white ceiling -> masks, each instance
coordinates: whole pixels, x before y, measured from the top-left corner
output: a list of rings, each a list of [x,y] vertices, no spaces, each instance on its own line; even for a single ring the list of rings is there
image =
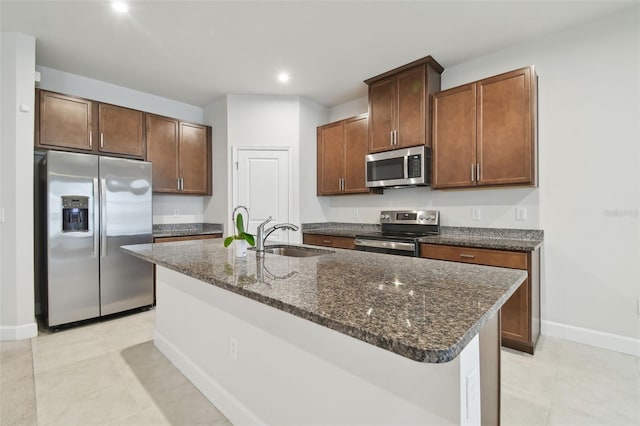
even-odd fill
[[[203,107],[222,94],[279,94],[300,95],[329,107],[366,95],[363,80],[427,55],[432,55],[445,69],[495,50],[614,12],[639,1],[408,1],[283,1],[129,1],[131,11],[126,15],[117,15],[106,1],[0,1],[1,30],[30,34],[37,38],[37,64]],[[291,73],[291,80],[285,85],[278,83],[275,77],[282,69]]]

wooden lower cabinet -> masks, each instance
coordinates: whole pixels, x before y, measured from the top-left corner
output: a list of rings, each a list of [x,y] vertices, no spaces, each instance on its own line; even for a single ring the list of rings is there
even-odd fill
[[[345,237],[321,234],[308,234],[304,233],[303,236],[303,244],[323,246],[336,248],[351,249],[355,249],[355,239],[351,237]]]
[[[179,241],[184,241],[197,240],[208,239],[221,238],[223,234],[205,234],[203,235],[180,236],[168,237],[158,237],[154,238],[154,243],[172,242]]]
[[[422,243],[420,249],[420,256],[425,258],[519,269],[527,271],[528,277],[504,305],[501,309],[501,331],[502,345],[511,348],[533,354],[540,332],[540,249],[529,252],[520,252],[430,244]]]

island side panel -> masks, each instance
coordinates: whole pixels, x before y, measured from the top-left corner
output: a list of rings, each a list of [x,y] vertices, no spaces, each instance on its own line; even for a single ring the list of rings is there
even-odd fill
[[[249,424],[363,424],[378,425],[399,424],[480,425],[479,392],[470,398],[470,407],[466,401],[465,379],[471,371],[479,371],[479,345],[477,336],[452,362],[435,364],[417,362],[225,290],[159,266],[155,342],[156,346],[236,425]],[[236,360],[232,354],[231,339],[236,342]]]

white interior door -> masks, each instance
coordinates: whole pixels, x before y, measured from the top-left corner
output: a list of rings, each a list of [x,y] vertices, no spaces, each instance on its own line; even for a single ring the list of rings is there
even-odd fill
[[[236,148],[234,157],[233,206],[242,205],[249,209],[249,222],[247,228],[249,233],[256,235],[257,226],[271,216],[272,220],[265,228],[281,223],[290,222],[291,172],[288,148],[275,149],[253,148]],[[289,242],[289,231],[278,230],[271,234],[268,240],[284,242]]]

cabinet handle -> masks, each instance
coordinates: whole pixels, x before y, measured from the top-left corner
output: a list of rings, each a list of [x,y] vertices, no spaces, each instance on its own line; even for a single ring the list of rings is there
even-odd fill
[[[102,131],[100,134],[100,147],[103,148],[104,144],[104,139]]]
[[[342,180],[342,191],[345,191],[345,180],[344,178],[340,179]]]
[[[480,163],[477,163],[476,168],[477,166],[477,174],[476,172],[477,177],[477,181],[480,182],[481,178],[481,172]]]
[[[182,177],[180,177],[180,190],[183,191],[184,191],[184,178]]]
[[[90,132],[89,135],[89,146],[92,147],[92,132]]]
[[[394,131],[392,131],[394,130],[390,131],[390,145],[394,145]]]
[[[474,259],[475,257],[475,255],[472,255],[461,253],[460,256],[462,258]]]
[[[398,135],[397,130],[394,130],[394,145],[398,145]]]
[[[471,182],[474,182],[475,180],[475,168],[473,164],[471,166]]]
[[[330,240],[323,240],[323,243],[330,244],[333,242]]]
[[[177,189],[179,192],[180,188],[180,179],[178,176],[177,181]]]

